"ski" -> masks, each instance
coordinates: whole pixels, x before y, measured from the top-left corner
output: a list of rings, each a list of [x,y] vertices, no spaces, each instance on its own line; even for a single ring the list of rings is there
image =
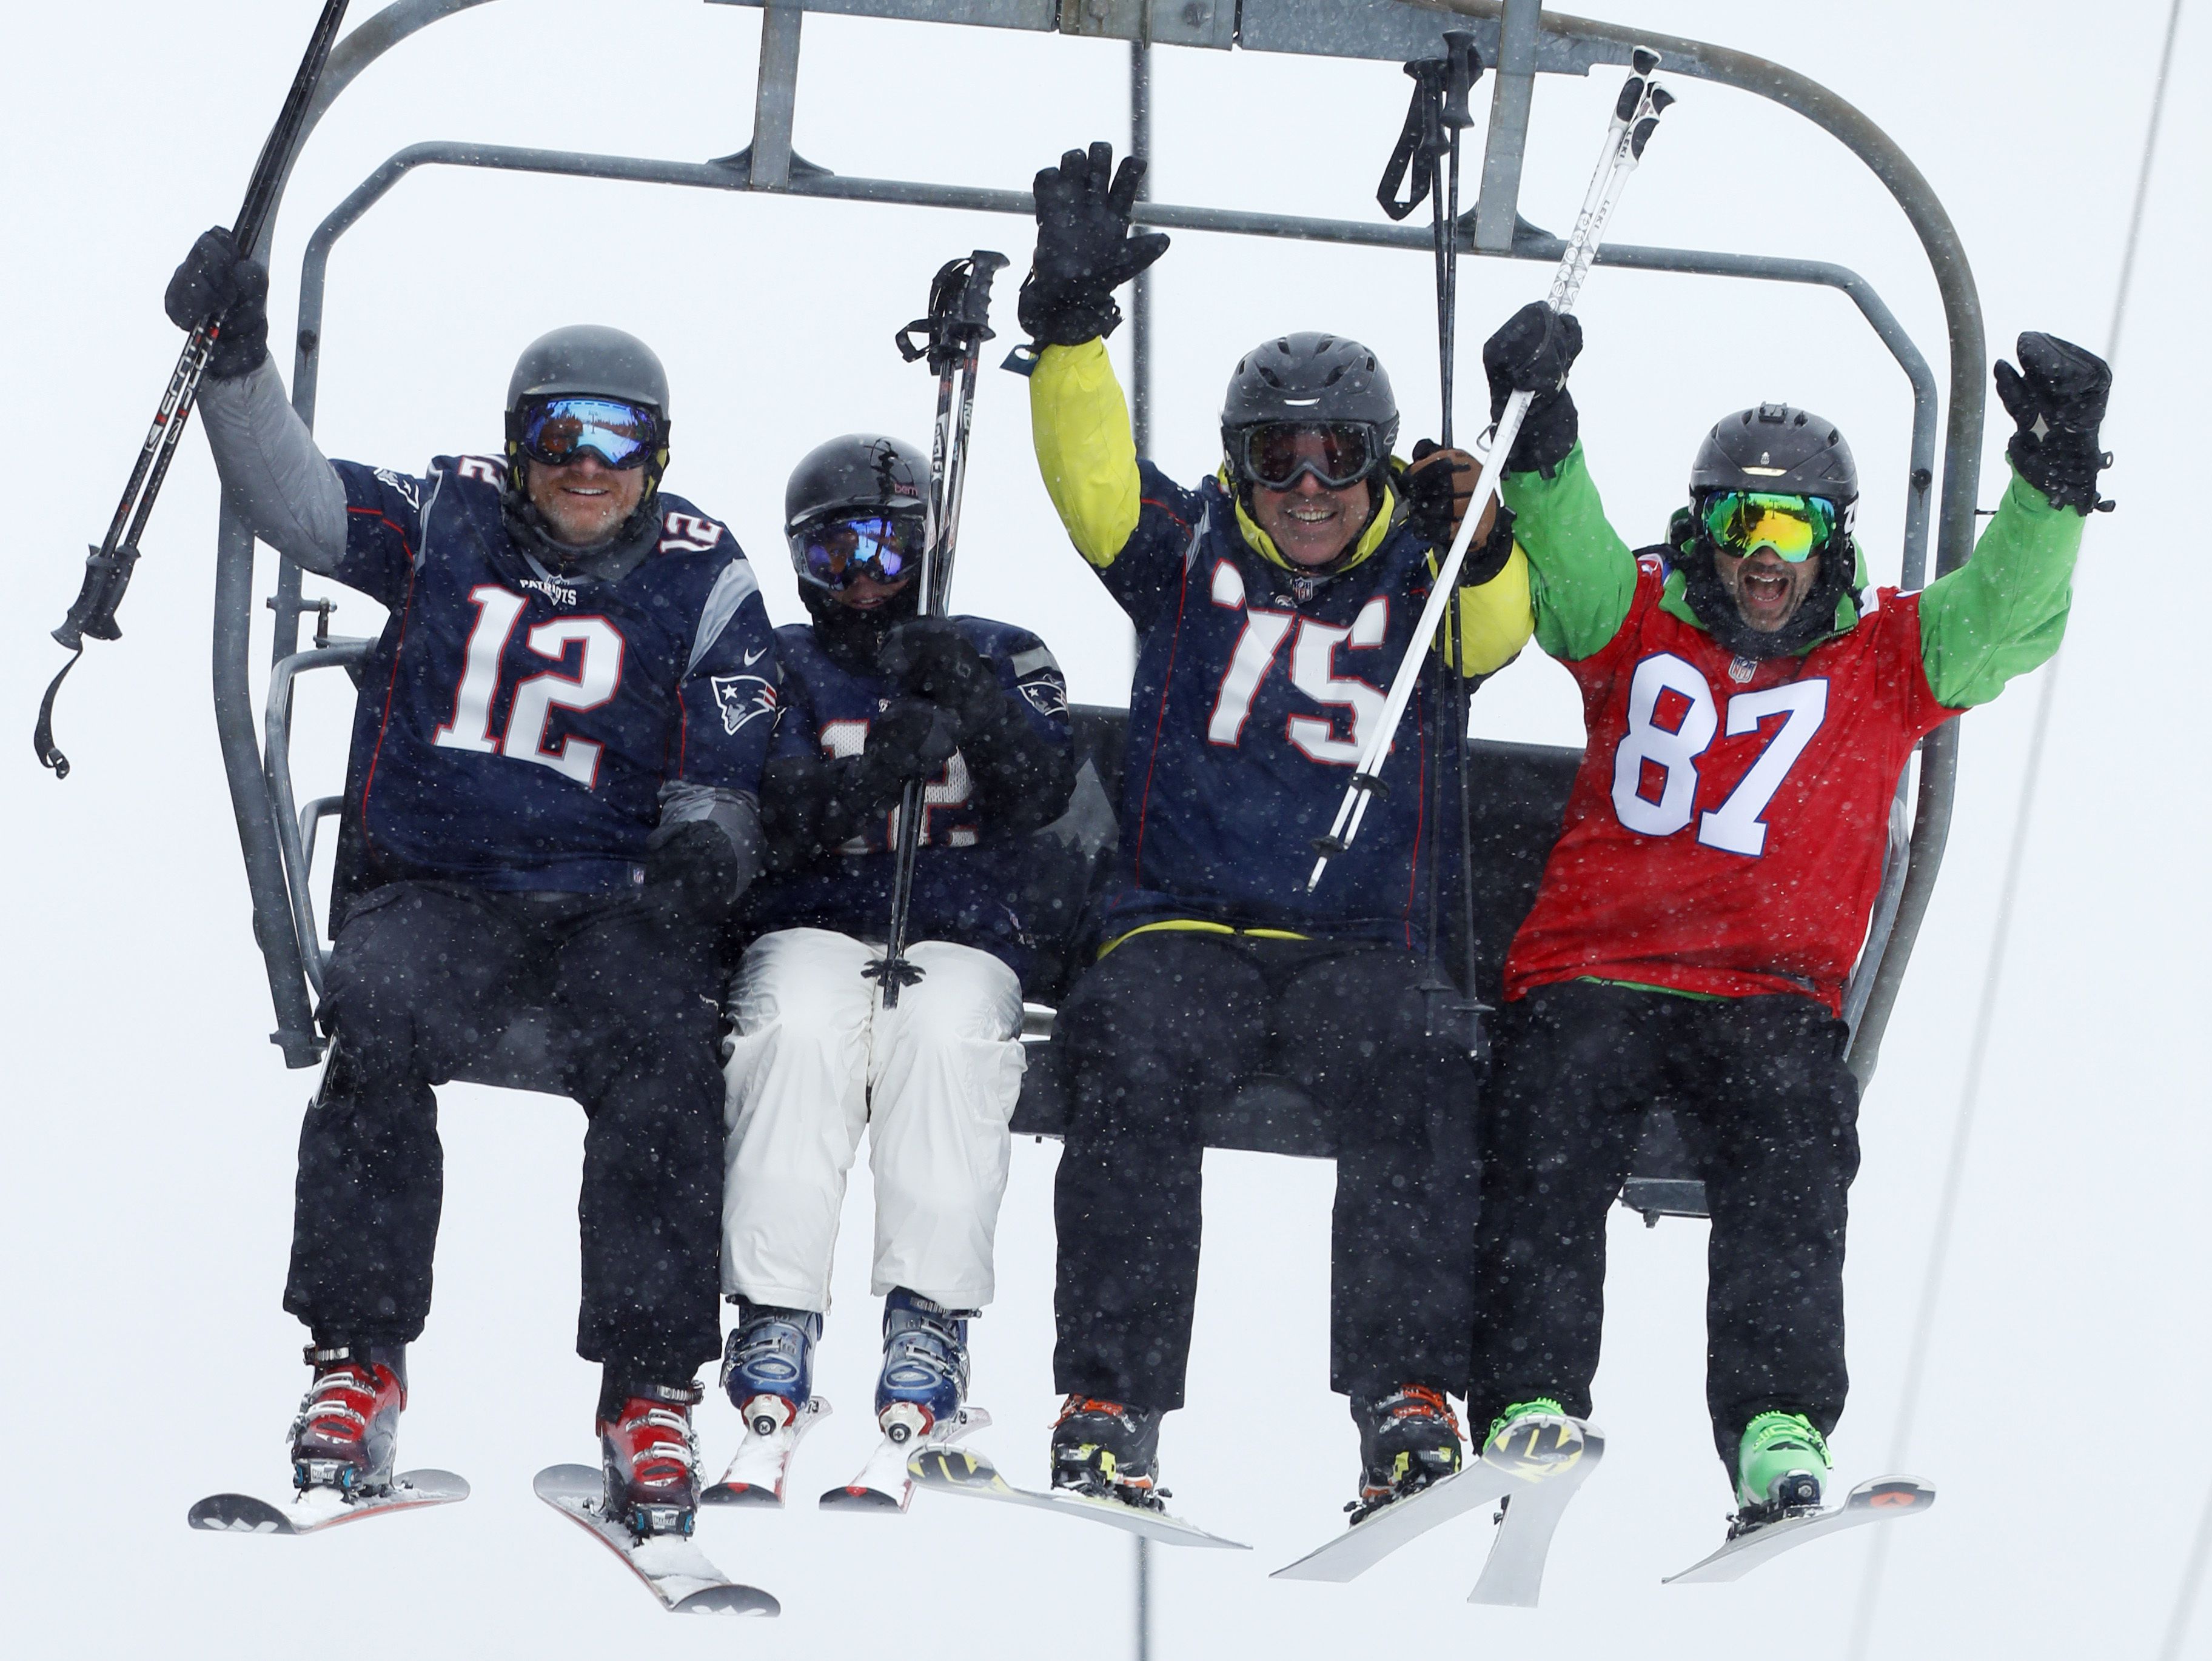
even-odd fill
[[[1162,1544],[1245,1550],[1249,1546],[1211,1533],[1169,1513],[1110,1500],[1062,1492],[1036,1492],[1008,1484],[984,1454],[968,1449],[929,1446],[912,1454],[908,1460],[908,1474],[920,1487],[932,1490],[1045,1510],[1088,1521],[1098,1522]]]
[[[792,1422],[764,1437],[746,1427],[739,1446],[719,1482],[702,1492],[702,1505],[782,1507],[791,1459],[808,1431],[832,1411],[826,1398],[813,1396]]]
[[[1893,1475],[1869,1479],[1852,1488],[1840,1506],[1827,1509],[1805,1508],[1786,1513],[1773,1521],[1751,1525],[1732,1524],[1729,1539],[1721,1548],[1687,1569],[1665,1578],[1662,1584],[1717,1583],[1735,1580],[1773,1557],[1819,1537],[1868,1524],[1882,1522],[1923,1512],[1934,1505],[1937,1492],[1932,1485],[1910,1476]]]
[[[1551,1541],[1571,1498],[1604,1457],[1605,1440],[1601,1432],[1586,1425],[1580,1427],[1580,1450],[1562,1459],[1517,1457],[1499,1445],[1520,1427],[1511,1427],[1482,1452],[1481,1461],[1513,1476],[1516,1484],[1502,1503],[1498,1529],[1483,1570],[1468,1601],[1488,1605],[1532,1608],[1538,1605]]]
[[[604,1512],[605,1479],[599,1469],[576,1464],[559,1464],[541,1470],[532,1482],[537,1496],[584,1529],[620,1558],[670,1612],[770,1616],[781,1614],[780,1602],[765,1591],[731,1580],[686,1537],[662,1534],[640,1541],[625,1525],[608,1521]]]
[[[1368,1513],[1332,1540],[1274,1573],[1270,1578],[1347,1583],[1422,1535],[1479,1507],[1510,1498],[1472,1602],[1534,1604],[1550,1541],[1568,1499],[1603,1456],[1604,1437],[1596,1428],[1571,1421],[1580,1435],[1569,1449],[1491,1446],[1459,1472]]]
[[[404,1472],[386,1492],[348,1499],[331,1488],[317,1486],[298,1493],[290,1501],[279,1505],[243,1494],[221,1493],[200,1500],[191,1507],[187,1521],[194,1530],[280,1536],[303,1536],[364,1518],[454,1503],[470,1497],[470,1485],[459,1476],[443,1470],[427,1469]]]
[[[915,1482],[908,1470],[908,1459],[922,1449],[950,1446],[974,1432],[989,1427],[992,1419],[984,1409],[963,1407],[951,1422],[938,1426],[920,1445],[884,1436],[866,1463],[850,1482],[824,1492],[817,1503],[821,1508],[904,1513],[909,1507]]]

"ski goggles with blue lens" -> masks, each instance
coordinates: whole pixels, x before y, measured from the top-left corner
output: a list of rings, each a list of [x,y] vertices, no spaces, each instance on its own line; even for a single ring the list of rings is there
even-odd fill
[[[1836,533],[1838,509],[1829,499],[1808,495],[1729,490],[1709,494],[1699,506],[1699,518],[1712,542],[1722,552],[1744,557],[1768,549],[1786,563],[1800,563],[1825,547]]]
[[[917,570],[928,541],[927,517],[920,512],[842,516],[821,520],[789,533],[794,567],[801,579],[834,593],[846,589],[856,577],[864,576],[886,586],[905,580]]]
[[[657,409],[605,397],[559,396],[531,401],[509,416],[509,436],[526,456],[550,466],[563,466],[577,461],[587,452],[596,454],[605,465],[619,470],[645,466],[666,444],[666,427]]]
[[[1232,458],[1243,482],[1281,492],[1293,488],[1301,476],[1310,473],[1324,488],[1346,488],[1370,476],[1382,456],[1378,430],[1368,423],[1279,421],[1249,427],[1237,433]]]

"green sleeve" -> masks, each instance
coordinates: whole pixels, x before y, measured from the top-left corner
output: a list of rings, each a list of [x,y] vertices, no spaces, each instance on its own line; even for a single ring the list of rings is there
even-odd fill
[[[1597,488],[1589,476],[1579,441],[1548,480],[1536,470],[1505,476],[1500,493],[1516,515],[1515,537],[1528,558],[1536,639],[1547,654],[1575,661],[1592,656],[1610,642],[1628,615],[1638,579],[1635,555],[1607,520]]]
[[[1921,597],[1919,615],[1923,658],[1930,687],[1941,704],[1957,709],[1995,699],[2010,679],[2040,666],[2057,652],[2070,605],[2070,583],[2087,518],[2077,510],[2053,506],[2039,490],[2015,475],[1968,562],[1929,585]]]

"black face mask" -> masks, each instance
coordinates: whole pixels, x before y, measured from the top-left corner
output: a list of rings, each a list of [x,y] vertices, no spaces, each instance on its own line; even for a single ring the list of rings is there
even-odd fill
[[[1764,633],[1746,624],[1734,598],[1718,576],[1713,545],[1700,528],[1682,532],[1678,517],[1677,561],[1685,576],[1686,598],[1696,616],[1718,642],[1740,657],[1759,660],[1796,654],[1835,631],[1837,607],[1850,591],[1856,571],[1856,554],[1847,536],[1838,535],[1820,552],[1820,571],[1796,610],[1780,630]]]
[[[801,598],[811,616],[818,640],[833,663],[851,673],[878,674],[878,659],[890,633],[900,623],[920,615],[920,584],[918,579],[872,610],[861,611],[843,604],[826,592],[804,581],[799,585]]]

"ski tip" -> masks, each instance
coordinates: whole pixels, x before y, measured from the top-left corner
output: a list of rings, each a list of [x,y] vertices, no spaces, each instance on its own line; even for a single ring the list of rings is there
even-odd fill
[[[710,1506],[759,1508],[781,1508],[783,1500],[773,1489],[745,1482],[720,1482],[707,1488],[701,1494],[701,1503]]]
[[[1908,1512],[1925,1510],[1934,1504],[1937,1496],[1936,1487],[1919,1478],[1903,1475],[1893,1475],[1869,1479],[1855,1486],[1847,1498],[1845,1505],[1887,1512]]]
[[[533,1491],[539,1498],[556,1503],[563,1500],[598,1500],[604,1494],[604,1479],[601,1472],[594,1468],[571,1464],[552,1465],[539,1471],[532,1480]]]
[[[817,1502],[819,1508],[866,1512],[903,1512],[905,1508],[894,1495],[863,1484],[847,1484],[825,1491]]]
[[[188,1524],[193,1530],[264,1535],[291,1535],[299,1531],[280,1508],[254,1496],[227,1493],[208,1496],[193,1504],[188,1513]]]
[[[399,1488],[412,1491],[415,1496],[422,1500],[443,1502],[460,1501],[469,1498],[472,1491],[467,1481],[457,1473],[433,1467],[401,1472],[395,1480]]]
[[[1644,47],[1632,49],[1632,64],[1637,75],[1647,76],[1658,68],[1662,61],[1661,55],[1655,51]]]
[[[672,1614],[717,1614],[775,1617],[781,1613],[781,1603],[770,1593],[755,1587],[731,1584],[714,1586],[697,1591],[670,1606]]]

